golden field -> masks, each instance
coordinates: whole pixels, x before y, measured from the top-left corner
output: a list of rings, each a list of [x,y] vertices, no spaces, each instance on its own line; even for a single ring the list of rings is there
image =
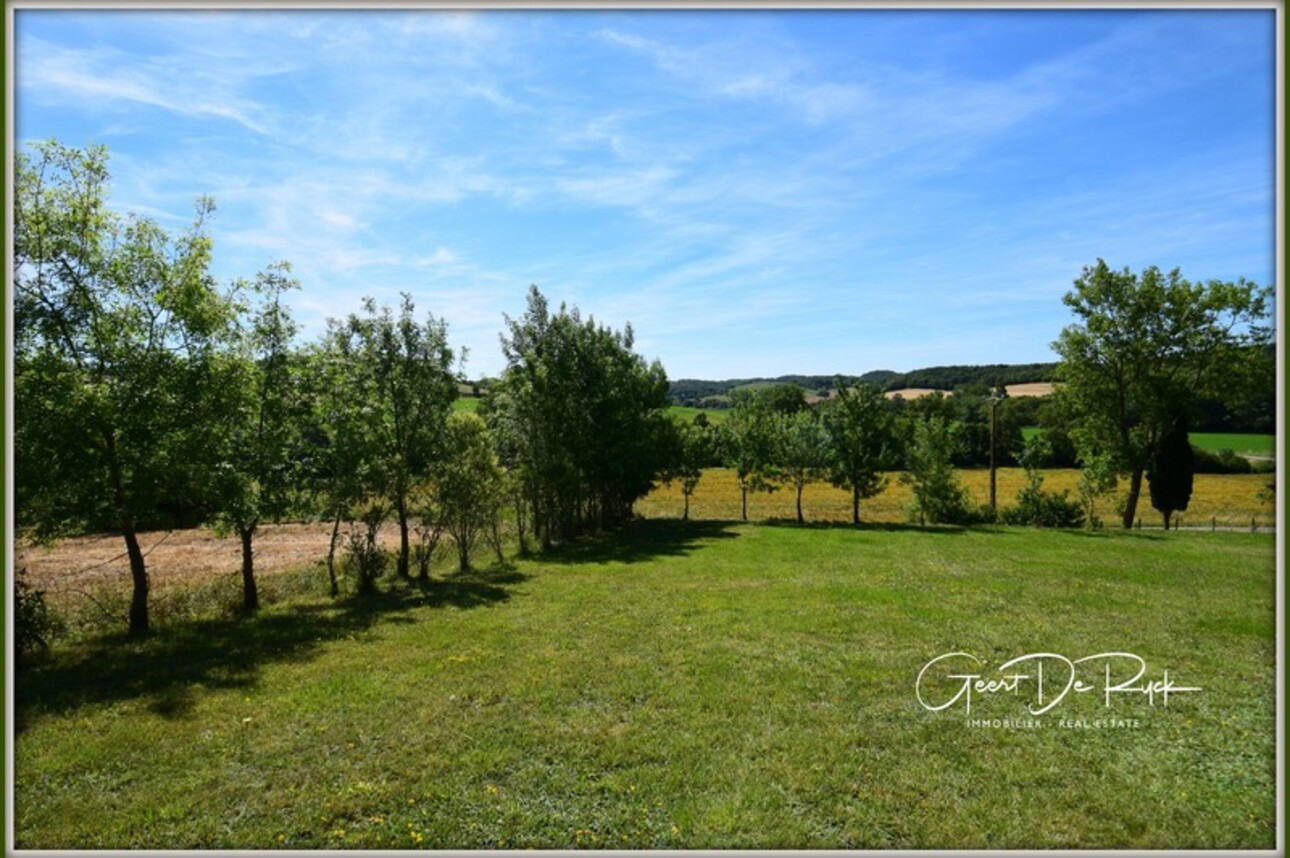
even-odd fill
[[[1189,508],[1181,520],[1184,527],[1249,527],[1252,520],[1261,527],[1274,525],[1274,507],[1260,500],[1260,490],[1270,484],[1271,474],[1215,475],[1197,474]],[[692,518],[714,520],[740,519],[740,492],[733,470],[706,469],[691,499],[690,514]],[[803,512],[808,521],[851,521],[851,494],[822,482],[807,486],[803,495]],[[899,481],[899,473],[891,473],[885,490],[873,498],[861,501],[860,514],[862,522],[897,523],[906,522],[905,505],[910,501],[910,488]],[[748,516],[750,520],[796,519],[794,489],[786,485],[771,493],[749,493]],[[676,518],[682,515],[683,499],[679,483],[659,487],[635,505],[637,513],[648,518]],[[1026,479],[1022,468],[1003,468],[997,471],[997,501],[1000,509],[1013,504]],[[957,475],[975,503],[987,504],[989,495],[989,475],[987,470],[960,470]],[[1045,490],[1069,490],[1071,499],[1076,499],[1079,471],[1071,469],[1045,471]],[[1117,496],[1108,496],[1100,500],[1096,512],[1107,526],[1116,525],[1118,497],[1126,493],[1127,483],[1123,481]],[[1144,527],[1160,527],[1161,516],[1151,508],[1145,482],[1138,513]]]

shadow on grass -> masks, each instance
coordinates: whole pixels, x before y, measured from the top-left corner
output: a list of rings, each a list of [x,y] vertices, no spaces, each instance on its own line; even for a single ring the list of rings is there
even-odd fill
[[[240,688],[254,686],[261,664],[303,660],[312,658],[324,644],[349,637],[383,623],[414,623],[409,611],[422,606],[468,609],[505,602],[512,595],[507,586],[527,580],[527,576],[504,567],[421,582],[394,582],[386,591],[325,602],[280,606],[232,619],[215,618],[195,620],[171,626],[141,640],[129,640],[122,634],[104,636],[20,667],[15,677],[15,729],[19,733],[42,715],[64,713],[82,706],[148,698],[150,710],[166,718],[184,717],[195,705],[195,688]]]
[[[860,533],[907,532],[925,533],[935,535],[960,535],[974,529],[985,529],[990,526],[970,527],[954,525],[921,525],[902,523],[892,523],[862,522],[858,525],[850,522],[834,521],[814,521],[808,520],[804,523],[800,523],[794,518],[768,518],[755,523],[763,526],[805,530],[831,530],[850,531]]]
[[[687,555],[700,548],[705,541],[736,538],[738,534],[731,529],[738,523],[723,521],[684,521],[676,519],[638,519],[628,523],[618,530],[600,536],[583,538],[559,544],[539,555],[543,561],[561,564],[601,563],[606,562],[631,563],[645,562],[659,557]]]

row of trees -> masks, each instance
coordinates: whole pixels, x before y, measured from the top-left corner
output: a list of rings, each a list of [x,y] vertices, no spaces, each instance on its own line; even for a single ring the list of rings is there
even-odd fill
[[[633,331],[615,332],[562,307],[554,314],[534,286],[525,312],[501,339],[508,366],[479,416],[454,413],[460,365],[442,319],[418,313],[408,294],[395,310],[365,299],[360,312],[330,321],[319,339],[301,344],[286,299],[299,286],[286,262],[272,265],[253,279],[220,286],[209,274],[211,242],[205,228],[214,203],[201,198],[191,229],[175,237],[145,218],[119,216],[107,208],[107,152],[102,147],[78,150],[50,141],[18,156],[15,180],[15,440],[17,521],[27,535],[40,539],[109,528],[122,534],[134,587],[128,625],[133,636],[147,632],[149,576],[138,534],[148,528],[207,524],[240,538],[244,609],[258,608],[254,541],[263,522],[315,517],[332,523],[326,565],[334,595],[338,590],[337,554],[342,550],[361,591],[370,591],[390,560],[397,575],[426,577],[444,536],[451,537],[463,570],[482,541],[502,555],[501,510],[512,507],[523,547],[530,532],[543,544],[612,526],[627,518],[673,451],[665,372],[633,353]],[[391,559],[379,546],[380,532],[396,526],[398,547]]]
[[[287,263],[273,264],[253,279],[220,286],[210,274],[212,201],[200,198],[192,226],[174,236],[146,218],[118,215],[107,208],[107,153],[103,148],[72,149],[50,141],[18,155],[15,178],[15,479],[18,523],[37,539],[110,527],[122,535],[134,585],[129,628],[136,636],[148,630],[148,573],[138,534],[145,528],[208,523],[240,537],[244,607],[257,608],[254,541],[262,523],[307,515],[332,522],[327,570],[337,593],[336,555],[342,546],[362,590],[371,590],[388,561],[377,540],[388,521],[398,528],[395,574],[425,576],[445,534],[453,540],[463,569],[482,540],[501,554],[500,512],[512,509],[522,549],[616,526],[657,479],[680,479],[688,502],[704,466],[723,463],[736,471],[746,504],[747,492],[791,484],[800,500],[805,485],[824,478],[851,492],[856,522],[862,500],[882,490],[885,471],[906,468],[913,486],[916,519],[935,522],[964,517],[965,502],[953,479],[952,464],[1021,461],[1038,477],[1037,451],[1023,449],[1020,428],[1031,421],[1024,399],[993,403],[980,392],[888,403],[875,388],[838,379],[836,399],[809,409],[798,387],[742,396],[721,429],[676,425],[664,415],[669,402],[665,370],[635,354],[632,330],[614,331],[563,306],[553,313],[535,286],[521,318],[507,320],[501,346],[508,365],[476,417],[453,415],[459,365],[442,320],[418,313],[409,295],[394,310],[371,302],[303,345],[285,299],[298,286]],[[1269,385],[1267,292],[1247,283],[1189,284],[1176,273],[1112,271],[1099,261],[1065,298],[1079,319],[1054,344],[1063,359],[1058,407],[1094,497],[1118,474],[1130,479],[1125,525],[1132,523],[1143,476],[1163,487],[1183,468],[1176,439],[1202,399]]]

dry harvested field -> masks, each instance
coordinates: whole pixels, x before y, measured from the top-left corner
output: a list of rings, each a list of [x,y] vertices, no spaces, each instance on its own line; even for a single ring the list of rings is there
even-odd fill
[[[905,400],[914,400],[930,394],[937,393],[948,395],[953,395],[951,391],[947,391],[928,388],[905,388],[886,392],[883,394],[888,400],[899,396]]]
[[[16,548],[15,568],[27,568],[29,582],[47,591],[55,604],[84,606],[91,597],[102,601],[104,592],[128,597],[130,578],[122,541],[116,534],[69,538],[49,548],[19,544]],[[240,580],[240,544],[235,536],[220,538],[209,530],[142,533],[154,599],[161,603],[187,585],[227,581],[230,599],[235,602]],[[1260,527],[1273,525],[1273,509],[1259,499],[1259,490],[1268,484],[1268,475],[1196,475],[1192,502],[1183,520],[1187,527],[1208,527],[1214,518],[1221,527],[1248,527],[1253,519]],[[263,525],[256,538],[256,570],[261,576],[303,567],[324,560],[331,530],[328,522]],[[706,469],[691,502],[691,517],[700,520],[739,520],[740,498],[734,472],[726,469]],[[803,501],[807,521],[850,521],[850,494],[821,482],[807,487]],[[873,523],[903,523],[911,491],[892,473],[887,487],[879,496],[861,502],[861,519]],[[790,487],[770,493],[751,493],[748,499],[750,520],[795,519],[794,493]],[[635,505],[638,514],[646,518],[679,518],[682,512],[680,485],[660,486]],[[1008,467],[998,472],[997,487],[1000,507],[1012,504],[1025,479],[1022,470]],[[983,504],[988,500],[988,473],[980,469],[959,473],[973,500]],[[1075,492],[1079,472],[1072,470],[1049,471],[1045,488]],[[1150,507],[1145,493],[1139,512],[1145,526],[1159,526],[1159,516]],[[1109,525],[1114,523],[1114,501],[1105,498],[1098,512]],[[391,550],[396,546],[397,530],[387,523],[381,541]]]
[[[29,583],[46,591],[54,604],[82,603],[89,598],[101,599],[104,591],[118,591],[127,595],[131,584],[122,538],[114,533],[66,539],[49,548],[19,544],[15,550],[15,569],[26,568]],[[220,539],[211,530],[199,529],[140,534],[140,544],[146,555],[152,593],[156,599],[164,600],[170,593],[185,586],[227,579],[232,595],[240,585],[241,547],[235,534]],[[257,574],[267,574],[297,568],[325,559],[331,530],[329,522],[263,525],[255,538],[255,559]],[[389,548],[396,547],[397,529],[387,524],[380,540]]]
[[[1193,497],[1183,520],[1185,526],[1209,526],[1214,518],[1219,526],[1248,527],[1252,519],[1260,526],[1273,525],[1273,507],[1260,501],[1258,492],[1269,483],[1269,475],[1201,475],[1196,475]],[[740,497],[734,472],[726,469],[707,469],[691,499],[691,518],[715,520],[731,520],[740,518]],[[850,494],[824,483],[808,485],[803,496],[804,514],[808,521],[849,521],[851,517]],[[887,488],[876,497],[861,501],[861,521],[880,523],[906,522],[904,508],[910,499],[910,488],[899,481],[899,474],[889,474]],[[772,493],[750,493],[748,503],[750,520],[795,519],[795,494],[791,487],[783,487]],[[684,504],[678,484],[658,488],[635,506],[638,513],[650,518],[680,517]],[[1013,503],[1026,478],[1020,468],[1001,468],[997,475],[997,497],[1000,508]],[[965,470],[957,472],[973,501],[984,505],[989,499],[988,470]],[[1072,469],[1046,471],[1045,489],[1070,492],[1072,498],[1076,497],[1079,472]],[[1138,511],[1144,526],[1159,526],[1160,516],[1151,508],[1145,486]],[[1098,515],[1109,524],[1113,523],[1116,500],[1107,497],[1099,502]]]
[[[1033,383],[1015,384],[1005,386],[1005,390],[1008,396],[1014,397],[1046,396],[1054,393],[1055,385],[1051,382],[1037,382]]]

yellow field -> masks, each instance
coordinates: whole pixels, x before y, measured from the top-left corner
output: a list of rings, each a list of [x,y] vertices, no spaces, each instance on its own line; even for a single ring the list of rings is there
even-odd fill
[[[1249,527],[1252,520],[1260,526],[1274,525],[1274,508],[1259,499],[1259,491],[1270,482],[1270,475],[1201,475],[1196,475],[1192,499],[1181,523],[1190,527],[1210,526]],[[691,499],[690,516],[695,519],[732,520],[740,518],[740,494],[734,472],[727,469],[706,469]],[[850,494],[824,483],[809,485],[803,493],[803,512],[808,521],[849,521],[851,517]],[[890,474],[887,488],[878,496],[861,502],[861,521],[879,523],[906,522],[904,507],[910,499],[910,488],[900,483],[897,474]],[[771,493],[749,493],[748,512],[750,520],[795,519],[795,493],[790,485]],[[648,518],[680,518],[684,504],[679,483],[659,487],[635,505],[637,513]],[[997,471],[997,498],[1000,509],[1013,504],[1026,479],[1020,468],[1004,468]],[[974,502],[982,504],[988,502],[988,470],[963,470],[957,474]],[[1079,471],[1069,469],[1045,471],[1045,490],[1069,490],[1071,499],[1076,499]],[[1143,526],[1158,527],[1162,517],[1150,506],[1145,483],[1138,510]],[[1118,498],[1108,497],[1100,501],[1097,513],[1109,527],[1119,522],[1115,514]]]

